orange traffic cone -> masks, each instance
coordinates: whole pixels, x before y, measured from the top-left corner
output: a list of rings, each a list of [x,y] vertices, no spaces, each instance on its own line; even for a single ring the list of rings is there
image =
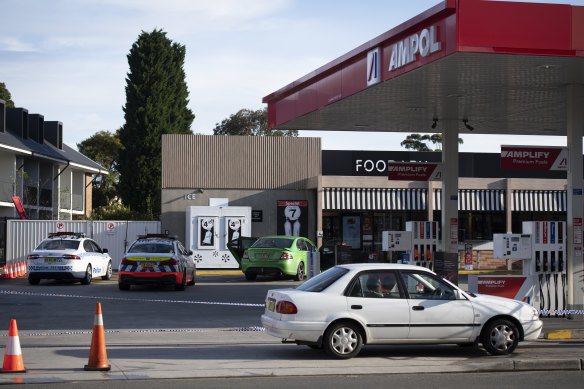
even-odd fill
[[[26,276],[27,274],[27,261],[23,261],[23,276]]]
[[[15,275],[12,265],[9,265],[9,278],[14,279],[15,277]]]
[[[2,273],[1,277],[2,279],[9,278],[8,269],[6,265],[5,266],[4,264]]]
[[[20,262],[16,264],[16,277],[21,277],[22,275],[22,266]]]
[[[26,372],[23,362],[16,321],[15,319],[12,319],[9,331],[8,340],[2,369],[0,372],[5,373],[19,373]]]
[[[109,371],[112,366],[108,364],[107,355],[105,344],[105,337],[101,307],[99,301],[96,306],[92,339],[88,364],[83,369],[87,371]]]

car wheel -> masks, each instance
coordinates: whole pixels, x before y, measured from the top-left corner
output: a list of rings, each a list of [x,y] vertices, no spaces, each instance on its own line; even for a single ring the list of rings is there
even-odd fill
[[[84,285],[88,285],[91,283],[92,277],[92,269],[91,265],[88,265],[86,271],[85,275],[81,280],[81,284]]]
[[[493,355],[504,355],[512,353],[518,344],[519,333],[515,325],[507,319],[500,319],[499,320],[495,320],[487,324],[483,330],[481,341],[486,350]]]
[[[40,278],[34,277],[29,276],[28,279],[29,284],[34,285],[38,285],[40,282]]]
[[[196,273],[193,269],[192,274],[192,280],[187,283],[188,286],[194,286],[196,281]]]
[[[119,283],[118,285],[120,290],[126,290],[124,291],[130,290],[131,285],[126,283]]]
[[[361,350],[363,343],[362,336],[356,325],[346,322],[342,322],[334,325],[325,332],[323,347],[327,354],[335,358],[342,359],[348,359],[357,355]]]
[[[175,290],[180,291],[184,291],[186,286],[186,269],[183,273],[182,282],[179,284],[175,284]]]
[[[107,267],[106,274],[103,276],[102,277],[103,280],[110,280],[112,276],[112,266],[111,261],[109,261]]]
[[[251,281],[252,281],[256,280],[257,276],[257,274],[248,272],[244,272],[246,280]]]
[[[304,262],[302,261],[301,260],[298,266],[297,272],[294,279],[297,281],[301,281],[304,279],[305,273],[304,266]]]

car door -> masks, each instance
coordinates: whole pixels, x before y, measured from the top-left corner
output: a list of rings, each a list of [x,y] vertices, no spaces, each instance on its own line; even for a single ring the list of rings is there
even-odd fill
[[[458,299],[454,288],[433,274],[422,271],[401,271],[401,278],[405,290],[407,290],[410,315],[410,323],[409,340],[448,340],[464,342],[469,341],[475,326],[481,325],[475,322],[473,304],[461,295]]]
[[[395,271],[385,270],[361,272],[353,281],[347,292],[347,310],[361,319],[371,335],[370,343],[394,340],[407,340],[409,332],[410,311],[408,302],[397,280],[398,276]]]
[[[307,242],[304,239],[300,238],[296,240],[296,249],[297,253],[295,254],[299,256],[299,260],[298,263],[300,263],[300,261],[304,262],[304,266],[306,270],[307,266],[307,251],[309,250]]]
[[[91,249],[91,256],[92,266],[94,269],[94,274],[99,275],[104,275],[107,270],[107,266],[110,258],[108,254],[104,254],[100,246],[94,241],[90,240],[85,240],[88,242]]]

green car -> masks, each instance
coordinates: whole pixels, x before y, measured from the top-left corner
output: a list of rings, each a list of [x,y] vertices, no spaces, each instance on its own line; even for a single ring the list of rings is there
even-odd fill
[[[307,267],[307,253],[314,249],[315,245],[308,239],[303,237],[283,236],[269,236],[260,238],[250,247],[246,249],[242,257],[241,262],[242,270],[247,280],[255,280],[258,274],[267,275],[293,276],[295,280],[300,281],[304,279]]]

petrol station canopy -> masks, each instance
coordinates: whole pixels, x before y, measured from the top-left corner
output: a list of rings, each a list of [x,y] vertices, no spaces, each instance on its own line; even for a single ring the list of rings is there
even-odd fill
[[[310,130],[409,132],[440,132],[431,128],[435,121],[458,121],[459,133],[535,135],[567,135],[567,85],[584,84],[584,7],[567,5],[524,3],[478,0],[446,0],[439,4],[265,97],[263,102],[268,104],[268,127],[281,129]],[[448,104],[456,104],[457,117],[449,117]]]

